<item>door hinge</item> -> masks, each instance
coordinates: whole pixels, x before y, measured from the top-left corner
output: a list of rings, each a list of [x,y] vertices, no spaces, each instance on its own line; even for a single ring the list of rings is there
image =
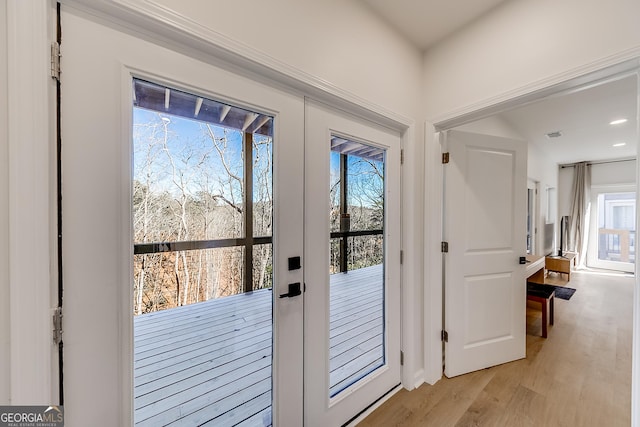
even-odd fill
[[[62,325],[62,319],[63,315],[62,311],[62,307],[58,307],[54,310],[53,319],[53,340],[56,345],[59,345],[62,341],[62,336],[63,332]]]
[[[446,342],[448,342],[448,332],[446,330],[442,330],[441,333],[441,341]]]
[[[60,44],[57,42],[53,42],[51,45],[51,77],[59,81],[60,79],[60,75],[61,71],[60,66]]]
[[[450,157],[449,152],[443,152],[442,155],[442,164],[448,164],[449,162]]]
[[[400,161],[401,165],[404,164],[404,149],[401,149],[400,152]]]
[[[403,366],[404,364],[404,354],[402,350],[400,353],[400,365]]]
[[[449,249],[449,247],[448,242],[443,242],[445,241],[441,242],[441,252],[444,253],[448,253]]]
[[[402,266],[404,257],[403,251],[402,249],[400,252],[400,263]]]

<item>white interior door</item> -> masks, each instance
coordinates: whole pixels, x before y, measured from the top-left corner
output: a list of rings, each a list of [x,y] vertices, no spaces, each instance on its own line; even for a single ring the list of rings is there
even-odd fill
[[[526,142],[457,131],[448,131],[445,142],[450,155],[450,163],[444,165],[445,183],[445,222],[444,235],[450,251],[445,257],[445,329],[449,335],[445,350],[445,374],[450,377],[481,369],[525,357],[525,327],[526,285],[523,266],[519,264],[519,257],[526,255],[526,197],[527,191],[526,162]]]
[[[288,292],[290,283],[302,283],[303,269],[287,262],[303,252],[303,173],[304,103],[301,97],[280,91],[96,22],[68,7],[62,6],[62,75],[64,324],[64,377],[66,414],[69,425],[116,426],[139,425],[204,425],[302,425],[302,296],[276,298]],[[134,302],[134,279],[144,267],[134,264],[134,243],[138,243],[138,218],[132,209],[143,183],[133,182],[142,160],[155,161],[162,157],[166,162],[147,169],[149,175],[165,176],[153,185],[167,186],[153,198],[171,215],[187,204],[203,207],[208,193],[213,208],[231,210],[241,225],[234,235],[215,236],[202,262],[221,247],[235,247],[238,254],[261,243],[273,245],[273,287],[219,298],[227,305],[213,308],[200,300],[200,287],[191,306],[183,303],[195,293],[187,294],[206,273],[223,284],[237,279],[233,273],[201,269],[187,277],[181,269],[180,287],[173,295],[162,290],[151,303],[146,296]],[[219,184],[215,194],[200,181],[188,181],[192,171],[206,165],[214,157],[219,167],[228,167],[227,180],[231,195],[256,195],[258,185],[273,183],[272,235],[258,237],[248,231],[265,225],[244,218],[250,199],[224,201],[226,190]],[[146,242],[171,271],[193,253],[188,244],[198,244],[193,227],[161,242]],[[272,162],[273,175],[248,178],[246,162],[236,170],[232,163],[248,156],[253,144],[253,166]],[[143,315],[149,320],[143,328],[134,318],[134,310],[144,310],[144,304],[172,303],[180,306]],[[148,137],[152,142],[142,158],[134,151],[135,139]],[[232,133],[245,143],[222,162],[220,152],[233,146]],[[254,138],[272,138],[271,145],[257,161],[258,144]],[[241,406],[255,386],[260,388],[253,403],[258,409]],[[207,155],[184,142],[207,143]],[[236,351],[242,350],[253,361],[240,363]],[[223,332],[227,337],[213,348],[210,343]],[[272,207],[262,198],[259,207],[266,211]],[[156,381],[158,389],[138,392]],[[224,388],[236,387],[232,394],[219,395]],[[258,381],[251,380],[254,372],[265,373]],[[223,256],[221,262],[234,263],[233,256]],[[259,309],[253,302],[258,295],[263,300]],[[188,316],[193,322],[189,327],[181,324]],[[136,122],[143,115],[151,115],[147,122]],[[174,310],[179,315],[169,318],[163,314]],[[217,362],[219,354],[225,357],[224,367]],[[140,135],[135,136],[135,125],[140,123]],[[223,381],[222,373],[236,376]],[[224,421],[215,418],[226,410]],[[177,153],[170,162],[167,152]],[[212,172],[207,176],[221,184]],[[212,222],[219,216],[206,214]]]
[[[400,383],[400,137],[397,133],[309,101],[306,105],[305,190],[305,292],[304,392],[304,426],[335,426],[344,424]]]

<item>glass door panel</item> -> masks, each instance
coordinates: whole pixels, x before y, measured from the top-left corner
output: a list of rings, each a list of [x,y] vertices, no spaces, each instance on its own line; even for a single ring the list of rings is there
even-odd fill
[[[330,286],[330,367],[329,396],[333,397],[385,364],[384,311],[384,215],[385,211],[384,180],[385,150],[338,136],[333,134],[330,145],[330,175],[329,190],[331,203],[329,228],[331,245]]]
[[[134,251],[134,420],[136,425],[271,425],[273,316],[271,227],[272,221],[272,140],[273,118],[143,80],[134,79],[133,139],[134,151],[133,190]]]

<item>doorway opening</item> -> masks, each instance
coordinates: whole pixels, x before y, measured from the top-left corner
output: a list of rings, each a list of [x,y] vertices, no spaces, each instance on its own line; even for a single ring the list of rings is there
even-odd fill
[[[491,113],[487,112],[492,108],[488,108],[484,111],[477,111],[469,116],[471,116],[475,114],[476,118],[484,117],[486,119],[478,119],[483,124],[471,123],[470,117],[463,119],[451,119],[450,122],[443,122],[443,126],[437,128],[442,131],[453,128],[459,124],[464,124],[465,130],[469,130],[472,125],[476,126],[478,132],[490,130],[490,131],[506,132],[501,136],[509,136],[513,135],[514,127],[512,122],[508,120],[504,120],[506,116],[504,112],[510,112],[513,110],[507,110],[504,104],[496,107]],[[559,90],[555,91],[554,97],[548,98],[540,95],[548,95],[549,92],[542,91],[537,98],[546,100],[562,98],[562,95],[569,95],[579,93],[598,86],[602,86],[602,90],[605,91],[604,86],[609,83],[617,82],[626,79],[634,84],[633,88],[624,92],[627,94],[633,109],[629,114],[629,119],[637,120],[637,112],[635,106],[635,95],[637,92],[637,76],[635,72],[633,73],[627,73],[611,75],[604,80],[596,81],[592,81],[590,85],[586,86],[577,83],[569,90],[563,93]],[[615,152],[609,147],[604,148],[611,153],[615,153],[622,158],[636,157],[637,148],[636,147],[638,136],[634,133],[629,139],[627,143],[628,147],[632,149],[632,154],[620,154],[621,152]],[[560,203],[557,207],[557,213],[551,217],[560,218],[560,215],[565,215],[565,210],[566,206],[563,205],[563,188],[558,188],[558,195]],[[509,104],[514,110],[521,109],[525,111],[527,106],[535,104],[534,102],[524,105],[521,101],[512,100]],[[544,162],[538,161],[545,156],[541,155],[538,159],[530,160],[529,164],[535,165],[539,167],[542,166],[543,173],[547,173],[548,169],[544,167]],[[559,187],[552,182],[545,179],[541,179],[541,184],[548,188],[552,188]],[[545,208],[544,204],[547,198],[540,198],[543,205],[539,208],[541,212],[553,210],[549,204]],[[547,141],[547,146],[558,150],[561,145],[557,142],[553,144]],[[571,150],[576,154],[585,154],[586,147],[582,150]],[[558,174],[556,163],[550,172]],[[501,125],[507,125],[499,129],[496,125],[499,121]],[[637,168],[633,165],[634,173],[634,182]],[[434,258],[432,265],[436,266],[438,264]],[[540,245],[540,249],[549,247],[546,245]],[[631,123],[630,128],[635,129],[634,123]],[[499,114],[495,114],[498,109],[502,112]],[[636,328],[634,324],[634,333],[637,334]],[[556,227],[556,235],[559,236],[558,231]],[[496,116],[489,116],[492,112]],[[634,311],[638,308],[634,304]],[[535,100],[529,97],[530,102]],[[608,125],[608,120],[603,127]],[[546,241],[543,236],[541,241]],[[546,218],[547,224],[550,218]],[[629,323],[631,323],[631,318],[629,317]],[[621,81],[621,86],[625,83]],[[589,103],[589,105],[594,105],[594,103]],[[533,117],[530,113],[528,117]],[[437,357],[442,356],[438,353]]]

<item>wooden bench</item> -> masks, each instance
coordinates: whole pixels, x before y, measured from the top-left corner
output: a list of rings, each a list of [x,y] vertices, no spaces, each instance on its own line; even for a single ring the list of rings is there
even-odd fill
[[[554,308],[555,288],[552,286],[542,284],[527,282],[527,300],[531,301],[540,302],[542,309],[542,337],[547,339],[547,325],[549,324],[554,325]]]

